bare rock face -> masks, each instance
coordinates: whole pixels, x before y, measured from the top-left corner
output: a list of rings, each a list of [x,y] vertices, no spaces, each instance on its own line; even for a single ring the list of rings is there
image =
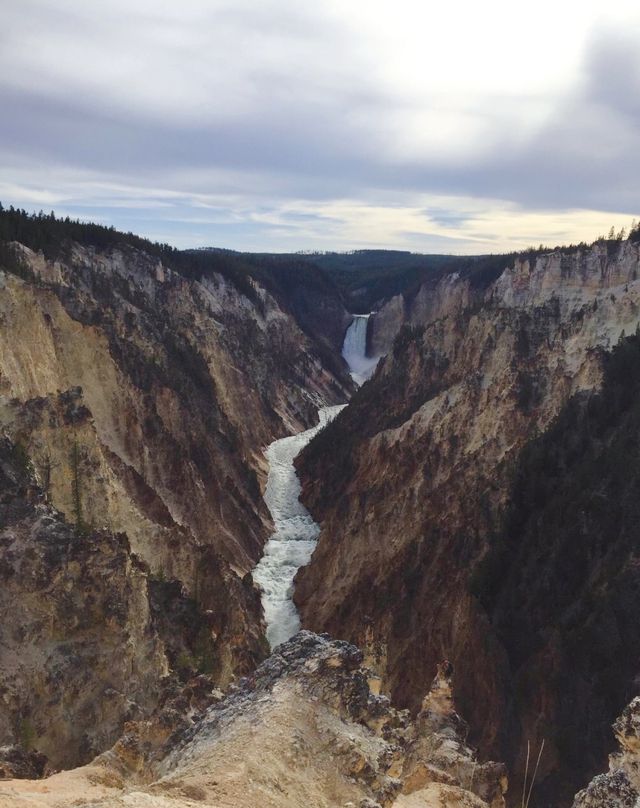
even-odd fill
[[[482,290],[474,289],[470,281],[454,272],[444,276],[435,285],[425,284],[420,287],[415,295],[408,299],[401,295],[396,295],[371,316],[368,339],[369,354],[373,356],[383,356],[390,352],[396,337],[403,326],[425,326],[437,319],[445,317],[470,306],[473,301],[482,300]]]
[[[456,712],[453,699],[452,664],[446,661],[438,665],[438,672],[429,692],[424,699],[415,721],[415,734],[406,749],[402,775],[403,793],[408,795],[427,789],[434,784],[465,789],[493,808],[502,808],[507,787],[506,767],[502,764],[492,763],[479,763],[474,752],[466,745],[468,725]]]
[[[4,613],[15,613],[15,621],[0,626],[0,742],[44,751],[55,768],[83,762],[112,745],[125,721],[148,715],[169,697],[162,681],[169,673],[183,680],[204,672],[221,688],[252,669],[267,653],[259,595],[249,576],[270,531],[270,518],[261,496],[267,467],[261,450],[273,439],[313,423],[318,405],[343,401],[352,384],[337,362],[327,366],[329,346],[302,331],[289,311],[266,289],[248,279],[242,289],[213,272],[196,279],[175,272],[144,252],[125,246],[101,251],[71,243],[64,260],[52,261],[17,244],[27,269],[20,276],[0,270],[0,425],[10,440],[3,450],[8,470],[0,485],[5,520],[0,519],[0,597]]]
[[[167,672],[167,662],[151,618],[147,597],[147,571],[131,553],[125,535],[93,532],[82,536],[64,522],[58,513],[45,503],[28,470],[24,456],[3,437],[0,447],[0,608],[5,618],[0,626],[0,667],[2,671],[2,701],[0,705],[0,737],[4,743],[19,744],[26,752],[37,749],[57,767],[87,760],[118,737],[125,716],[143,712],[153,701],[156,684]]]
[[[261,497],[265,468],[261,449],[274,438],[313,423],[318,405],[344,401],[345,390],[339,378],[325,368],[313,342],[266,291],[256,285],[251,300],[218,274],[192,280],[173,272],[142,252],[127,248],[103,252],[75,245],[66,262],[48,262],[24,247],[22,252],[34,278],[32,282],[4,273],[0,277],[0,394],[11,407],[2,420],[32,456],[39,473],[46,475],[52,504],[69,515],[73,509],[68,459],[75,440],[82,454],[85,522],[127,532],[135,550],[155,571],[181,580],[195,594],[197,571],[192,556],[195,545],[209,545],[244,575],[259,558],[268,530],[269,517]],[[55,397],[72,389],[81,418],[70,418]]]
[[[597,775],[586,788],[577,794],[572,808],[634,808],[640,798],[640,697],[636,697],[625,709],[613,726],[614,732],[619,746],[618,751],[609,757],[609,773]]]
[[[232,807],[263,805],[275,808],[302,808],[309,805],[354,808],[432,806],[503,808],[506,785],[503,767],[497,764],[478,764],[463,738],[464,724],[452,708],[450,667],[442,668],[417,723],[411,723],[406,712],[395,711],[386,698],[374,695],[367,684],[371,672],[362,667],[363,653],[353,646],[303,631],[281,646],[225,699],[215,701],[203,714],[194,713],[191,721],[167,734],[167,717],[129,724],[121,741],[89,767],[56,775],[43,782],[11,781],[0,784],[0,805],[66,808],[71,805],[116,806],[153,806],[185,808],[194,804]]]
[[[517,261],[478,297],[463,278],[459,290],[448,277],[425,308],[424,320],[403,328],[373,378],[356,393],[347,409],[305,449],[297,464],[303,480],[303,500],[323,529],[312,562],[297,575],[295,596],[306,627],[346,638],[364,648],[368,664],[376,666],[385,692],[416,713],[440,658],[450,658],[456,668],[458,701],[471,727],[471,737],[484,753],[508,758],[513,770],[523,772],[527,738],[536,750],[547,739],[539,777],[565,789],[578,768],[572,755],[579,736],[564,734],[559,719],[564,696],[560,689],[574,658],[567,645],[556,644],[559,613],[539,625],[525,656],[516,638],[508,648],[492,623],[494,615],[478,601],[473,575],[502,527],[520,454],[536,435],[545,432],[572,397],[601,388],[604,354],[625,334],[634,334],[640,320],[639,244],[626,242],[567,253],[555,253]],[[579,689],[580,704],[589,704],[589,680],[600,659],[584,654],[584,686]],[[621,709],[615,702],[627,686],[619,681],[616,698],[605,697],[602,711]],[[598,740],[588,766],[604,754],[594,725],[588,731]],[[518,691],[530,697],[526,710],[518,703]],[[532,668],[521,662],[539,650]],[[562,561],[541,551],[552,565]],[[573,620],[569,608],[562,621]]]
[[[132,553],[126,535],[71,527],[46,500],[23,449],[3,437],[0,443],[0,608],[5,618],[0,625],[0,740],[20,748],[4,756],[4,770],[15,776],[30,776],[38,752],[54,769],[86,762],[111,745],[120,734],[124,723],[150,714],[175,691],[177,677],[186,679],[203,670],[210,676],[210,688],[232,675],[251,671],[264,654],[259,597],[251,585],[240,581],[210,549],[200,558],[207,585],[218,592],[203,596],[215,607],[203,612],[178,581],[166,582],[150,576],[148,567]]]

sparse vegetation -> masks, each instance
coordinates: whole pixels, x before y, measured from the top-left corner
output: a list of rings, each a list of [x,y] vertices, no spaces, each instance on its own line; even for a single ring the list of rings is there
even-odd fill
[[[81,535],[87,534],[89,526],[84,517],[83,496],[83,473],[82,469],[83,459],[80,447],[76,438],[74,438],[71,448],[70,455],[71,483],[71,489],[73,508],[73,515],[76,531]]]
[[[24,475],[30,475],[33,468],[32,463],[26,443],[23,440],[19,439],[15,441],[13,448],[13,456],[17,469]]]
[[[37,733],[33,724],[28,718],[21,718],[19,722],[17,734],[20,746],[26,751],[30,751],[34,749]]]
[[[552,672],[552,689],[559,693],[572,693],[572,699],[557,704],[557,731],[546,737],[575,773],[577,783],[600,769],[610,742],[609,726],[633,694],[631,685],[640,663],[640,628],[635,616],[640,608],[640,572],[637,564],[640,515],[640,441],[640,338],[638,334],[623,339],[604,359],[604,382],[601,391],[581,393],[570,400],[551,427],[527,446],[517,462],[509,506],[502,525],[490,539],[490,550],[472,576],[472,591],[480,599],[507,654],[516,685],[516,700],[523,706],[533,697],[528,689],[540,671],[540,660],[563,660],[560,671]]]

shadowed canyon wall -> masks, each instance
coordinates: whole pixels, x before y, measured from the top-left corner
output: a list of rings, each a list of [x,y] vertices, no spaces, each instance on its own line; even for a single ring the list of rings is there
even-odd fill
[[[383,686],[401,703],[414,709],[439,660],[447,656],[457,666],[457,697],[483,752],[507,758],[514,771],[523,771],[527,739],[536,748],[545,737],[539,800],[549,793],[569,804],[572,793],[606,758],[609,724],[631,695],[633,659],[608,693],[597,692],[608,682],[600,651],[576,657],[562,624],[573,613],[575,634],[588,642],[590,614],[586,605],[597,591],[615,615],[613,587],[604,591],[594,582],[589,596],[577,583],[584,575],[603,581],[593,526],[575,541],[584,541],[582,564],[567,587],[561,552],[549,552],[533,531],[506,520],[517,494],[514,489],[523,450],[550,427],[574,396],[602,388],[605,355],[625,333],[633,335],[640,320],[639,244],[626,241],[518,259],[487,287],[451,275],[416,297],[411,310],[392,301],[373,318],[373,344],[382,349],[400,326],[391,350],[372,379],[356,393],[349,407],[309,445],[297,462],[303,478],[303,500],[323,527],[312,562],[297,575],[296,597],[304,625],[361,644],[383,676]],[[490,581],[487,570],[508,531],[508,565]],[[629,542],[618,543],[613,566],[619,575],[630,562]],[[609,652],[622,654],[631,629],[623,625]],[[589,711],[591,703],[598,705],[590,719],[565,722],[567,711]],[[557,547],[570,547],[572,542],[557,536]],[[549,591],[567,589],[556,603]],[[608,533],[605,543],[616,544],[616,535]],[[573,694],[572,708],[562,702]]]

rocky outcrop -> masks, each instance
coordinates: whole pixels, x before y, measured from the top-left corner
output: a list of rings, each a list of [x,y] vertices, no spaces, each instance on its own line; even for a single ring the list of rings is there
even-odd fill
[[[402,772],[403,794],[411,795],[431,792],[432,799],[435,784],[441,784],[455,790],[465,789],[493,808],[504,806],[504,796],[507,790],[506,767],[502,764],[478,762],[475,754],[466,744],[468,729],[466,722],[456,712],[453,698],[452,665],[447,661],[438,664],[438,671],[430,690],[425,697],[415,721],[415,730],[406,747]]]
[[[452,272],[429,284],[422,284],[413,296],[398,294],[385,303],[379,310],[373,313],[370,319],[368,339],[368,353],[373,356],[384,356],[392,349],[394,341],[403,326],[425,326],[439,319],[446,317],[471,305],[472,301],[482,298],[482,290],[475,289],[469,279],[461,277],[460,273]]]
[[[47,757],[43,754],[36,751],[27,751],[22,747],[14,745],[0,747],[0,780],[17,779],[38,779],[50,774]]]
[[[55,767],[86,761],[114,741],[121,730],[124,717],[149,707],[156,684],[167,672],[166,658],[153,626],[147,598],[147,575],[143,565],[132,556],[125,536],[96,532],[81,536],[64,522],[56,511],[47,505],[29,473],[27,456],[3,437],[0,448],[0,608],[6,617],[0,626],[1,703],[0,708],[0,737],[4,743],[19,744],[26,753],[35,750],[47,756]]]
[[[303,631],[281,646],[251,676],[241,682],[227,698],[219,700],[169,736],[156,730],[156,740],[164,735],[165,743],[154,743],[151,723],[131,723],[120,741],[90,767],[56,775],[43,782],[11,781],[0,784],[0,805],[66,808],[71,805],[116,806],[146,805],[179,808],[192,805],[239,806],[260,805],[284,808],[313,805],[355,808],[429,806],[501,808],[506,782],[502,765],[476,763],[474,754],[464,743],[464,725],[451,704],[449,669],[443,668],[416,724],[392,707],[386,698],[374,695],[367,684],[371,673],[362,667],[363,654],[353,646]]]
[[[608,773],[596,776],[585,789],[578,793],[573,804],[573,808],[634,808],[640,798],[640,697],[636,697],[626,708],[613,725],[613,729],[619,746],[618,751],[610,756]]]
[[[547,676],[551,658],[540,655],[532,672],[492,622],[495,616],[478,600],[475,577],[478,565],[503,529],[520,454],[535,436],[545,431],[575,394],[601,388],[604,354],[626,333],[634,333],[640,319],[639,244],[624,242],[518,259],[478,296],[463,278],[459,289],[449,277],[425,308],[424,322],[402,329],[373,379],[355,394],[349,407],[306,448],[298,463],[303,479],[303,500],[323,529],[310,565],[298,574],[295,594],[304,625],[361,644],[382,677],[382,688],[415,712],[439,659],[450,658],[457,670],[457,698],[471,726],[471,736],[484,753],[508,758],[514,772],[523,772],[527,739],[536,750],[547,739],[539,777],[556,795],[582,775],[570,750],[579,737],[562,735],[558,706],[567,695],[559,691],[558,667],[568,671],[569,647],[553,656],[553,676]],[[553,639],[562,616],[559,611],[525,640],[531,653]],[[604,711],[621,709],[621,694],[620,690]],[[528,707],[524,710],[515,690],[528,692]],[[589,687],[580,693],[580,704],[589,704]],[[600,663],[593,657],[585,661],[592,673]],[[592,746],[591,771],[599,754]],[[549,603],[548,595],[538,591],[542,603]]]

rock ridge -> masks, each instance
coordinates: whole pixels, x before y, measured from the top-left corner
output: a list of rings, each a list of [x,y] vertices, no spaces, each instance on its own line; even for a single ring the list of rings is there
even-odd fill
[[[181,808],[194,804],[228,806],[262,805],[277,808],[340,806],[412,808],[416,806],[463,808],[503,808],[506,785],[504,766],[492,763],[478,763],[474,752],[464,742],[465,728],[452,703],[451,665],[442,665],[417,722],[412,722],[406,712],[394,709],[387,698],[373,694],[368,683],[371,672],[362,666],[363,653],[350,644],[303,631],[282,645],[249,676],[239,681],[227,698],[213,697],[214,703],[148,756],[151,728],[132,723],[112,750],[87,767],[53,776],[44,781],[11,781],[0,783],[0,806],[96,806],[151,806]]]

